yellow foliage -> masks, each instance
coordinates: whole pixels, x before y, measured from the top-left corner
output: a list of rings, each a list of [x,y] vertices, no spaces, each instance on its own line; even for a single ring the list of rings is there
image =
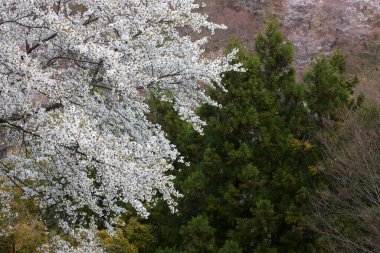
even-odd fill
[[[125,226],[119,227],[116,231],[116,236],[111,236],[105,231],[99,232],[99,236],[104,244],[106,248],[107,252],[118,253],[139,253],[139,250],[147,249],[153,244],[154,238],[151,233],[151,228],[149,225],[143,224],[135,217],[131,217]]]
[[[37,248],[43,244],[48,242],[49,237],[45,231],[45,227],[39,216],[38,209],[31,200],[22,199],[20,189],[10,187],[5,190],[14,193],[15,199],[10,203],[12,212],[10,216],[0,219],[0,230],[6,232],[0,238],[0,252],[10,252],[14,246],[17,253],[33,253],[37,252]]]
[[[316,166],[309,166],[309,168],[308,168],[310,173],[313,175],[316,175],[318,172],[318,167]]]
[[[306,151],[311,149],[312,147],[313,149],[313,145],[308,141],[302,141],[298,139],[293,139],[292,142],[292,147],[297,150],[301,149],[306,150]]]
[[[303,143],[305,151],[306,150],[311,150],[309,149],[313,148],[313,145],[308,141],[304,141]]]

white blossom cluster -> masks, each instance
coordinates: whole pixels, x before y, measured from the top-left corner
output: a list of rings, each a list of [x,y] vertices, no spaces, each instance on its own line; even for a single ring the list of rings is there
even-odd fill
[[[191,123],[200,133],[204,124],[194,113],[194,109],[202,103],[217,104],[204,93],[204,88],[221,86],[221,72],[239,70],[240,66],[228,64],[234,58],[234,53],[225,58],[211,60],[204,58],[202,46],[207,42],[207,36],[196,41],[183,33],[184,28],[197,32],[225,28],[208,21],[206,16],[197,12],[198,5],[192,0],[0,0],[0,127],[6,131],[7,143],[15,148],[4,159],[0,159],[0,173],[24,192],[26,198],[34,198],[42,212],[54,213],[54,221],[66,230],[102,219],[106,227],[112,228],[112,222],[125,212],[128,203],[143,216],[148,216],[147,206],[154,201],[155,196],[161,196],[174,211],[176,204],[173,199],[180,195],[173,186],[173,177],[166,173],[173,168],[172,162],[180,158],[177,150],[167,139],[159,126],[148,121],[146,115],[150,112],[146,102],[147,94],[154,92],[163,100],[171,100],[180,116]]]
[[[76,240],[76,246],[59,236],[55,236],[47,243],[43,245],[39,248],[39,252],[52,253],[50,252],[59,253],[105,253],[105,251],[97,236],[96,229],[92,228],[93,229],[79,229],[72,234],[72,238]]]

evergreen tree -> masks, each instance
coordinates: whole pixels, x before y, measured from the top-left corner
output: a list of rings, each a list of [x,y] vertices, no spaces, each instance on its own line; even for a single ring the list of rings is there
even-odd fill
[[[194,230],[185,229],[193,226],[192,220],[202,214],[215,231],[215,242],[222,252],[232,248],[237,252],[303,252],[311,250],[312,241],[304,227],[302,217],[312,176],[308,168],[314,161],[314,157],[310,156],[310,144],[302,140],[309,118],[304,103],[305,87],[296,83],[294,70],[290,65],[294,56],[291,45],[285,41],[276,24],[269,24],[265,33],[259,36],[256,43],[257,58],[241,49],[238,59],[247,71],[243,73],[225,73],[224,83],[228,91],[214,90],[209,93],[222,107],[203,106],[199,112],[200,116],[208,122],[202,138],[198,136],[196,142],[188,136],[194,136],[183,123],[177,124],[182,133],[172,136],[180,151],[187,155],[194,153],[191,168],[182,168],[181,172],[177,172],[179,189],[186,195],[179,205],[179,214],[168,225],[171,229],[161,223],[159,227],[159,236],[165,236],[164,230],[172,231],[170,238],[177,238],[172,240],[164,239],[162,246],[174,246],[180,252],[187,252],[188,239],[193,237]],[[178,136],[191,141],[185,144],[178,141]],[[203,252],[199,245],[192,244],[193,250]],[[208,252],[217,252],[216,247],[210,247]],[[174,235],[180,226],[182,234]],[[237,42],[232,47],[240,46]],[[176,132],[171,128],[169,133]],[[170,111],[163,117],[168,117]],[[152,220],[159,221],[153,216]]]
[[[293,59],[293,50],[291,44],[284,39],[277,24],[269,23],[265,32],[258,36],[255,45],[256,57],[241,48],[237,61],[241,62],[246,71],[242,73],[231,72],[225,73],[223,82],[228,92],[217,89],[209,91],[210,96],[221,104],[221,108],[204,105],[199,109],[198,115],[207,122],[203,137],[197,134],[174,114],[170,104],[157,103],[152,100],[151,106],[154,112],[151,116],[152,120],[160,122],[172,141],[191,163],[190,168],[177,163],[175,174],[177,178],[175,182],[184,197],[178,201],[179,214],[170,215],[166,207],[159,203],[153,212],[150,221],[155,229],[160,253],[208,252],[223,253],[227,252],[246,253],[315,252],[319,250],[315,235],[307,228],[310,195],[314,193],[319,178],[316,167],[319,156],[319,144],[314,140],[320,125],[320,119],[326,118],[340,107],[346,107],[352,103],[352,90],[357,81],[346,78],[343,57],[338,55],[322,60],[317,60],[305,78],[307,85],[297,83],[294,70],[291,66]],[[343,94],[340,100],[335,96],[323,97],[323,93],[328,93],[331,86],[336,86],[336,90]],[[323,108],[318,107],[317,99],[312,96],[313,92],[317,92],[316,96],[322,96],[327,106]],[[230,48],[243,47],[237,42],[233,42]],[[319,68],[328,69],[320,72]],[[314,114],[319,114],[316,121]],[[328,82],[319,81],[332,79]],[[336,84],[333,80],[340,80]]]
[[[318,120],[329,119],[335,120],[339,113],[339,110],[353,106],[359,106],[362,102],[364,97],[361,94],[356,100],[353,96],[355,86],[359,83],[358,77],[354,76],[348,79],[346,74],[347,70],[347,64],[345,58],[342,54],[335,52],[331,57],[318,57],[314,62],[311,69],[305,74],[304,79],[309,89],[308,98],[308,106]]]
[[[304,104],[306,91],[304,86],[296,83],[295,72],[291,66],[293,55],[291,45],[285,41],[276,24],[271,23],[263,34],[258,36],[255,47],[258,58],[244,52],[240,52],[239,59],[248,71],[244,73],[226,73],[225,84],[229,94],[216,92],[212,95],[224,106],[220,109],[208,108],[201,114],[207,117],[208,128],[213,135],[222,136],[217,140],[206,132],[206,143],[211,143],[213,150],[219,158],[219,163],[211,162],[204,170],[213,178],[220,179],[218,193],[222,208],[217,208],[215,226],[225,221],[219,228],[224,228],[228,220],[227,238],[236,240],[245,252],[312,252],[312,240],[305,227],[303,219],[305,214],[307,199],[313,179],[308,167],[316,162],[310,143],[306,141],[308,125],[310,124],[307,109]]]

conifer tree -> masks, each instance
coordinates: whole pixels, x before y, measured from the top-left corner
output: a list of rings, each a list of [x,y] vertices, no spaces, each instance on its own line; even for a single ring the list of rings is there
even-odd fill
[[[169,104],[157,103],[152,100],[151,107],[155,113],[151,115],[151,119],[160,123],[186,159],[191,162],[190,167],[176,165],[176,179],[175,183],[184,195],[178,202],[179,214],[168,217],[167,207],[159,203],[154,210],[150,219],[159,243],[157,253],[207,252],[213,253],[246,253],[320,252],[317,235],[309,229],[307,220],[310,214],[310,196],[314,194],[321,179],[316,166],[320,156],[321,148],[316,136],[322,129],[321,119],[328,118],[341,108],[346,108],[359,101],[353,99],[352,92],[357,80],[347,78],[344,57],[338,54],[316,60],[305,78],[306,85],[297,83],[294,70],[291,65],[293,60],[293,48],[281,33],[277,24],[269,22],[265,32],[258,36],[255,45],[255,55],[245,51],[239,42],[231,42],[231,48],[241,48],[236,61],[241,62],[246,71],[241,73],[229,72],[225,73],[223,83],[228,92],[217,89],[210,90],[209,95],[222,107],[202,106],[197,114],[207,123],[203,136],[198,135],[185,123],[180,121]]]
[[[190,227],[194,218],[201,214],[215,231],[215,242],[221,253],[232,247],[237,252],[312,252],[312,240],[309,236],[302,219],[313,175],[309,171],[308,166],[314,163],[310,144],[302,140],[309,119],[308,112],[304,106],[305,92],[304,86],[296,83],[294,70],[290,67],[293,57],[292,46],[285,41],[276,24],[269,24],[265,33],[259,36],[256,43],[257,58],[241,49],[237,61],[242,62],[246,72],[242,73],[225,73],[224,84],[228,91],[212,90],[210,94],[222,107],[203,106],[198,113],[208,124],[204,131],[204,136],[188,143],[177,143],[181,152],[186,154],[199,153],[193,156],[191,168],[181,168],[177,182],[185,197],[179,203],[179,215],[171,220],[177,222],[159,225],[159,236],[164,237],[161,245],[174,248],[179,252],[186,252],[186,240],[190,235],[183,232],[194,233],[184,229]],[[182,140],[191,139],[183,136],[193,136],[191,132],[186,132],[187,127],[180,127],[184,132],[174,136],[182,136]],[[174,232],[181,226],[182,235]],[[164,232],[171,231],[170,236]],[[232,47],[239,46],[237,42]]]
[[[353,95],[355,86],[360,82],[357,76],[347,77],[347,63],[344,56],[338,52],[335,52],[331,57],[317,57],[313,64],[311,69],[307,71],[304,77],[305,82],[309,89],[308,98],[308,105],[311,111],[318,120],[328,119],[335,120],[337,115],[341,109],[350,107],[360,105],[364,98],[361,94],[356,100]]]

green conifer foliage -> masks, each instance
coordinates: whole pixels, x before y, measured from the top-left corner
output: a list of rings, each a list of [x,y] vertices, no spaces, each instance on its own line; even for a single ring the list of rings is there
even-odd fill
[[[228,92],[217,89],[209,91],[210,96],[221,104],[221,107],[205,106],[201,107],[198,113],[207,123],[203,136],[199,136],[189,126],[178,119],[169,104],[156,103],[153,98],[151,105],[153,110],[152,119],[162,124],[169,137],[191,164],[189,167],[177,163],[175,174],[177,178],[175,182],[184,197],[178,201],[179,214],[170,214],[165,206],[160,204],[153,210],[150,221],[154,228],[159,244],[157,253],[179,253],[196,252],[219,253],[244,253],[319,252],[314,234],[308,229],[307,222],[310,195],[314,193],[319,179],[317,167],[319,145],[315,140],[316,131],[319,127],[319,122],[314,116],[324,117],[339,107],[348,105],[352,89],[356,82],[348,80],[344,77],[344,61],[339,55],[324,59],[322,65],[317,60],[306,78],[308,85],[296,83],[294,70],[291,65],[293,60],[293,50],[291,44],[284,39],[277,24],[269,23],[265,32],[258,36],[255,45],[255,56],[241,48],[237,61],[242,63],[246,71],[238,73],[234,72],[225,73],[224,84]],[[336,102],[336,96],[325,97],[326,108],[319,108],[316,98],[311,96],[315,89],[321,89],[316,96],[323,96],[323,89],[329,89],[332,84],[336,89],[347,95]],[[232,42],[231,48],[242,47],[238,42]],[[328,69],[320,73],[319,67]],[[330,81],[320,83],[320,79]]]
[[[211,253],[215,252],[216,246],[214,237],[215,229],[210,226],[207,217],[199,215],[200,216],[193,217],[186,225],[181,227],[180,233],[183,239],[184,253]]]
[[[219,207],[211,216],[216,218],[214,224],[218,231],[223,231],[227,239],[237,240],[244,252],[312,252],[312,240],[303,220],[307,204],[307,198],[312,188],[313,176],[308,168],[315,163],[314,151],[307,139],[308,135],[307,130],[310,123],[308,111],[304,104],[306,92],[305,87],[295,82],[295,73],[291,65],[293,54],[292,46],[285,41],[276,24],[270,23],[264,33],[258,36],[255,47],[258,58],[243,51],[239,53],[239,59],[247,70],[245,73],[227,73],[224,82],[229,93],[213,92],[212,96],[222,104],[222,108],[204,108],[200,114],[207,118],[208,126],[205,135],[206,142],[220,160],[219,164],[211,163],[204,170],[207,175],[214,180]]]
[[[319,120],[326,119],[336,120],[336,117],[339,113],[338,109],[355,105],[359,105],[362,101],[363,97],[361,96],[355,100],[353,96],[354,88],[358,83],[359,81],[357,77],[347,78],[346,74],[347,70],[347,64],[343,55],[337,52],[330,57],[318,57],[315,61],[310,70],[305,74],[304,78],[305,82],[309,88],[308,99],[309,106],[311,110]]]

